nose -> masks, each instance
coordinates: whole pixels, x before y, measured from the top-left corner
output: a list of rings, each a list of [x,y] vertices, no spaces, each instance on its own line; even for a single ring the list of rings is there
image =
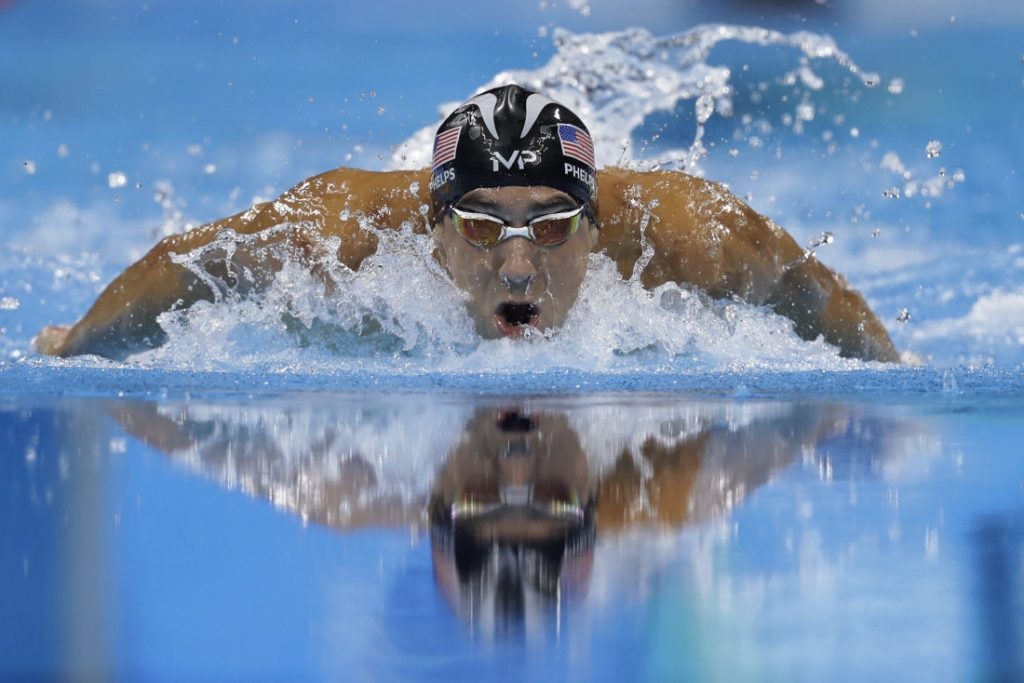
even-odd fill
[[[498,272],[502,284],[513,294],[526,295],[537,276],[538,272],[531,256],[532,250],[529,241],[521,237],[514,237],[508,241],[505,256]]]

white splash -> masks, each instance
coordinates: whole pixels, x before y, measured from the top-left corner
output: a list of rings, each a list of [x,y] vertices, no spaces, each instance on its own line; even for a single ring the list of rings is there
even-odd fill
[[[558,53],[543,67],[531,71],[517,70],[498,73],[482,90],[514,82],[541,91],[570,107],[586,121],[595,141],[597,163],[645,169],[670,168],[700,174],[699,161],[708,153],[703,143],[704,126],[713,115],[731,116],[733,109],[730,68],[708,64],[708,57],[715,46],[728,40],[763,46],[790,46],[802,53],[792,71],[780,79],[791,84],[798,82],[811,91],[821,90],[825,81],[813,70],[814,62],[822,60],[841,65],[868,87],[879,83],[878,75],[863,72],[831,37],[804,31],[788,34],[761,28],[720,24],[699,26],[687,32],[658,38],[642,28],[601,34],[573,34],[563,30],[553,32]],[[679,105],[692,100],[697,124],[692,142],[686,148],[669,148],[645,158],[647,150],[634,146],[633,135],[653,113],[673,113]],[[419,131],[396,150],[391,162],[392,168],[417,169],[427,165],[437,124]],[[798,102],[795,114],[798,121],[813,119],[814,108],[809,100]],[[442,118],[458,104],[450,103],[440,108]]]

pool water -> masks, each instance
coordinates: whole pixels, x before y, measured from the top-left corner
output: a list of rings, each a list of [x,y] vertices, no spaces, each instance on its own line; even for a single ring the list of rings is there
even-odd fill
[[[8,398],[3,401],[4,596],[14,618],[3,620],[4,675],[85,675],[128,680],[235,679],[446,680],[481,676],[501,680],[658,680],[683,678],[798,680],[928,677],[935,680],[1016,679],[1022,670],[1022,488],[1024,466],[1015,448],[1024,434],[1021,401],[947,395],[870,400],[718,398],[667,394],[589,394],[575,398],[302,392],[248,398]],[[535,488],[564,476],[554,462],[572,461],[598,490],[596,540],[582,559],[564,562],[558,594],[538,590],[525,550],[511,603],[493,573],[455,575],[423,510],[440,481],[483,460],[530,460]],[[502,431],[501,448],[459,455],[461,445],[487,431],[511,412],[534,421],[543,436],[527,454],[506,451],[521,435]]]
[[[423,3],[155,3],[0,1],[0,605],[0,679],[215,680],[619,680],[1024,679],[1022,468],[1017,446],[1024,436],[1024,243],[1022,18],[1008,3],[953,0],[768,10],[756,3],[547,3],[482,11],[471,0],[455,0],[442,13]],[[43,325],[76,321],[109,281],[161,237],[242,210],[338,164],[373,169],[417,167],[442,114],[479,88],[512,79],[542,87],[582,112],[595,133],[599,164],[676,168],[721,181],[847,277],[880,316],[908,364],[891,366],[842,359],[824,342],[804,342],[777,315],[739,302],[713,302],[682,287],[650,295],[595,255],[575,314],[560,333],[519,343],[477,340],[452,288],[432,267],[428,240],[408,232],[386,239],[370,273],[341,274],[338,300],[319,300],[296,263],[260,300],[235,296],[161,319],[171,342],[125,361],[39,358],[30,341]],[[530,501],[532,517],[505,526],[500,500]],[[482,544],[458,529],[493,529],[500,543]]]

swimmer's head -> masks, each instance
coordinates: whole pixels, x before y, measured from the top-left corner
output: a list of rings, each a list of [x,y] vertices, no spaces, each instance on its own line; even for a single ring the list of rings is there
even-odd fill
[[[592,477],[589,462],[578,435],[562,412],[530,412],[522,405],[499,410],[485,405],[477,410],[434,482],[429,507],[432,559],[436,583],[447,602],[458,613],[482,629],[512,635],[565,601],[587,592],[592,572],[596,537],[597,483]]]
[[[473,189],[512,186],[536,186],[549,187],[567,194],[587,208],[592,221],[596,215],[597,189],[593,142],[584,123],[568,107],[538,93],[513,84],[492,89],[474,97],[457,108],[439,127],[434,144],[430,185],[431,207],[435,221],[441,219],[445,210]]]

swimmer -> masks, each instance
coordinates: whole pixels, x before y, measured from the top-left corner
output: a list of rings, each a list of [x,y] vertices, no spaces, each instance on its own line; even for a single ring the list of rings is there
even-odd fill
[[[616,263],[620,276],[628,279],[639,264],[641,282],[648,290],[669,282],[697,287],[713,298],[741,300],[791,318],[797,335],[809,341],[822,337],[846,357],[897,363],[900,357],[881,322],[843,278],[800,247],[784,230],[740,201],[721,185],[675,171],[636,172],[618,168],[596,169],[592,139],[583,121],[565,106],[538,93],[511,84],[489,90],[460,105],[441,125],[436,136],[430,170],[378,172],[339,168],[306,180],[274,201],[164,240],[114,280],[75,326],[44,328],[33,342],[38,353],[61,356],[92,354],[118,359],[161,345],[167,338],[156,317],[167,311],[184,309],[201,300],[215,301],[212,278],[246,287],[267,286],[284,263],[267,248],[278,246],[316,272],[327,238],[341,240],[336,252],[326,256],[355,271],[377,248],[379,237],[361,226],[359,218],[368,218],[378,230],[398,230],[405,224],[433,235],[435,258],[455,284],[467,294],[469,313],[481,338],[521,337],[531,330],[556,330],[563,325],[584,280],[591,251],[603,252]],[[234,245],[224,258],[204,264],[210,277],[202,278],[175,259],[233,232],[234,236],[253,236],[256,240]],[[643,238],[654,250],[647,263],[641,262]]]

